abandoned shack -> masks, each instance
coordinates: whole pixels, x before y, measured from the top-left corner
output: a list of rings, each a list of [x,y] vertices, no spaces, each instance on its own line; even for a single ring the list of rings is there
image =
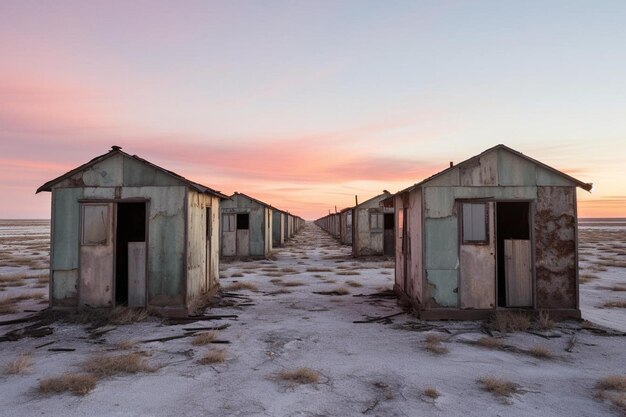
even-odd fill
[[[235,192],[230,199],[221,204],[221,257],[265,257],[270,254],[272,247],[272,223],[273,215],[271,206],[261,201],[241,193]]]
[[[379,255],[394,256],[395,250],[394,217],[394,207],[383,207],[380,203],[392,195],[386,190],[383,193],[355,206],[352,211],[353,215],[352,252],[354,257],[363,256]]]
[[[555,316],[579,317],[576,187],[589,191],[591,186],[503,145],[498,145],[478,155],[438,173],[396,194],[382,203],[387,206],[396,206],[396,265],[394,290],[414,304],[424,319],[466,319],[481,318],[498,309],[544,310]]]
[[[52,193],[50,272],[50,304],[52,308],[110,307],[122,305],[141,307],[165,316],[186,316],[192,299],[217,288],[219,279],[218,220],[220,201],[229,197],[207,187],[188,180],[136,156],[124,152],[115,145],[110,151],[41,186],[36,192],[47,191]]]
[[[277,209],[272,209],[272,247],[279,247],[283,245],[287,239],[286,227],[287,225],[286,219],[287,219],[286,213],[282,211]]]
[[[340,234],[339,239],[342,244],[352,246],[352,225],[353,207],[343,209],[339,212]]]
[[[317,219],[314,223],[324,230],[332,236],[336,238],[340,238],[340,217],[339,213],[329,213],[328,215],[321,218]]]

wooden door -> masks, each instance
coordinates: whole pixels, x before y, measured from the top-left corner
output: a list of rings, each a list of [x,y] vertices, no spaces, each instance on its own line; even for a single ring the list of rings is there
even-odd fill
[[[110,307],[113,303],[114,258],[115,249],[114,234],[114,216],[113,203],[102,203],[90,204],[81,204],[80,209],[81,216],[79,301],[79,306],[102,307]]]
[[[530,240],[508,239],[504,239],[504,246],[505,268],[506,293],[507,307],[531,307],[533,303],[532,300],[532,278]]]
[[[237,253],[236,224],[236,214],[222,214],[222,256],[235,256]]]
[[[205,291],[209,291],[211,288],[212,252],[212,244],[211,246],[212,238],[212,212],[210,207],[206,208],[205,219],[206,241],[206,257],[205,261],[206,265],[205,284]]]
[[[128,242],[128,307],[146,307],[146,242]]]
[[[495,223],[495,202],[473,202],[459,202],[460,220],[460,269],[459,276],[460,308],[471,309],[492,309],[496,307],[496,267],[495,248],[496,243],[494,227]]]

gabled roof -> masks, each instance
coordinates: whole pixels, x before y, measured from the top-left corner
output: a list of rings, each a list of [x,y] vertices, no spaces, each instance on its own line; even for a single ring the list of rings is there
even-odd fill
[[[266,207],[272,210],[276,210],[287,214],[290,214],[286,212],[276,208],[262,201],[252,197],[246,194],[238,192],[234,192],[234,194],[229,198],[233,199],[232,198],[237,195],[240,195],[246,198]]]
[[[36,193],[44,191],[51,191],[52,187],[58,183],[102,161],[119,154],[135,160],[152,168],[154,168],[180,181],[191,188],[201,193],[214,195],[222,199],[229,199],[229,197],[217,191],[198,183],[191,181],[180,175],[172,171],[167,170],[135,155],[131,155],[121,150],[121,147],[117,146],[112,146],[111,150],[104,154],[94,158],[88,162],[52,180],[47,182],[37,189]]]
[[[394,195],[389,192],[385,190],[382,194],[377,195],[365,201],[360,203],[356,206],[354,208],[364,205],[372,201],[382,197],[386,196],[385,199],[390,197]]]
[[[399,194],[409,191],[424,185],[434,179],[454,169],[468,165],[486,154],[495,150],[502,149],[507,151],[517,156],[542,167],[564,178],[573,183],[577,186],[587,191],[592,190],[592,184],[583,182],[543,163],[502,144],[500,144],[486,150],[481,153],[450,167],[443,170],[419,182],[396,193]]]

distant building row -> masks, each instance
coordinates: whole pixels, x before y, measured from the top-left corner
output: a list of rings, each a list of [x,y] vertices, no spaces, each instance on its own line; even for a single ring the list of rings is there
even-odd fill
[[[164,315],[186,315],[192,299],[217,288],[219,280],[219,256],[227,257],[267,256],[273,247],[281,245],[304,226],[304,220],[238,192],[230,197],[164,169],[136,156],[127,154],[116,146],[110,151],[43,185],[36,192],[47,191],[52,192],[50,274],[50,305],[55,308],[104,307],[123,305],[142,307]]]

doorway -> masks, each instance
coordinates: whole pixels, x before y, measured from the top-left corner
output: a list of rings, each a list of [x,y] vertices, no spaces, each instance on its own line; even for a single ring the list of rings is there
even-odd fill
[[[131,203],[117,203],[117,210],[116,238],[115,257],[115,305],[126,305],[130,307],[138,307],[145,306],[145,273],[146,251],[146,202],[133,202]]]
[[[385,256],[395,256],[395,233],[394,229],[395,225],[394,219],[395,215],[394,213],[384,213],[384,227],[383,248],[383,252]]]
[[[533,303],[532,278],[532,268],[530,230],[530,202],[497,202],[496,209],[497,296],[497,307],[532,307]]]

